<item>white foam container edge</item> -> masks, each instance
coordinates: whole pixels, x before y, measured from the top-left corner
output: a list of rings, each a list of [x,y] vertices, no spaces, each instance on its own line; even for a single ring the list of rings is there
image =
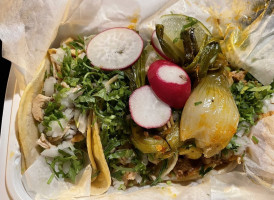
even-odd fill
[[[22,183],[21,178],[21,155],[18,143],[16,137],[16,132],[15,127],[17,111],[19,106],[20,101],[20,97],[19,90],[14,72],[14,66],[11,66],[10,72],[6,90],[3,112],[2,117],[2,123],[0,143],[0,199],[3,200],[9,199],[20,200],[31,200],[31,197],[27,193]]]

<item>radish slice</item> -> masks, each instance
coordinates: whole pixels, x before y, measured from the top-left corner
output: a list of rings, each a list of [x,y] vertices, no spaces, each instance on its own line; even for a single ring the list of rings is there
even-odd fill
[[[151,39],[151,43],[153,47],[157,52],[157,53],[165,59],[170,61],[171,59],[166,56],[162,49],[156,34],[156,31],[153,31]]]
[[[143,47],[143,41],[141,37],[134,31],[130,29],[126,28],[118,27],[120,28],[115,28],[109,29],[100,33],[93,38],[88,45],[87,50],[87,56],[90,60],[93,65],[105,70],[111,70],[124,69],[130,66],[135,63],[141,54]]]
[[[152,89],[159,98],[164,102],[174,108],[178,109],[183,107],[190,95],[191,91],[191,82],[189,77],[185,71],[182,68],[171,62],[163,60],[158,60],[151,64],[148,73],[148,79]]]
[[[160,127],[166,124],[170,118],[171,114],[171,109],[168,105],[163,102],[156,96],[151,88],[151,87],[146,85],[135,90],[131,95],[129,99],[129,105],[132,118],[139,126],[149,129],[150,128],[155,128]]]

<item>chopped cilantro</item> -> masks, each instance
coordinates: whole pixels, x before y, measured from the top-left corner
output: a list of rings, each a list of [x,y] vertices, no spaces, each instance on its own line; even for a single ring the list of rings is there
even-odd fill
[[[118,190],[125,190],[126,188],[127,187],[123,184],[121,184],[118,188]]]
[[[91,179],[92,179],[96,177],[100,174],[100,173],[99,169],[97,172],[96,170],[96,174],[95,172],[91,177]]]
[[[84,48],[84,38],[80,36],[78,36],[78,39],[74,40],[68,44],[70,45],[74,48],[79,50],[83,50]]]
[[[234,135],[229,143],[226,147],[225,149],[228,150],[233,150],[233,151],[237,152],[238,150],[239,145],[236,143],[237,135]],[[226,153],[226,152],[227,151],[223,152]]]
[[[231,91],[233,95],[236,104],[239,111],[240,117],[238,129],[245,128],[247,132],[250,125],[254,125],[258,117],[263,111],[262,112],[263,104],[263,100],[271,97],[271,95],[274,91],[272,87],[270,86],[262,86],[262,84],[258,82],[253,80],[249,80],[247,83],[241,81],[236,83],[233,83],[231,87]],[[248,79],[252,79],[252,77],[248,76],[247,75]],[[248,124],[249,126],[246,125]]]
[[[55,175],[53,172],[47,182],[47,184],[50,184],[52,181]]]
[[[173,43],[177,43],[180,38],[176,37],[173,41]]]
[[[157,177],[151,184],[151,186],[155,186],[156,185],[163,180],[162,179],[161,177],[164,171],[166,170],[168,162],[168,159],[165,159],[165,161],[164,159],[159,173]]]
[[[190,22],[186,24],[182,27],[182,31],[180,32],[182,32],[186,30],[191,27],[197,23],[198,23],[198,20],[196,19],[191,17],[187,17],[187,21]]]
[[[51,161],[46,156],[46,161],[49,165],[52,171],[56,177],[61,178],[65,178],[74,183],[75,183],[75,178],[76,176],[84,166],[85,162],[84,159],[84,152],[80,149],[76,149],[76,147],[73,151],[74,155],[69,154],[64,151],[59,149],[58,152],[60,154]],[[64,172],[64,167],[65,165],[69,166],[68,171],[69,172]],[[53,178],[53,175],[52,174],[48,181],[49,185]]]
[[[258,144],[259,142],[259,140],[254,136],[252,136],[252,140],[254,144]]]
[[[190,149],[192,147],[196,147],[195,141],[189,141],[185,143],[181,146],[181,148]]]
[[[213,169],[212,167],[207,167],[209,168],[204,169],[204,166],[202,165],[199,171],[199,173],[202,177]]]
[[[194,105],[196,106],[202,104],[202,101],[197,101],[199,102],[195,102]]]
[[[113,153],[108,156],[108,159],[117,159],[124,158],[128,159],[134,156],[135,155],[133,150],[131,149],[120,149],[122,150],[118,150],[114,153]]]

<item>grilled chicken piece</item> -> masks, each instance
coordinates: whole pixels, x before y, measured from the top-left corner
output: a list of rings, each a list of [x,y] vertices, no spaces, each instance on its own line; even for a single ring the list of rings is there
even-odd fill
[[[40,137],[37,141],[36,143],[42,147],[42,148],[47,149],[52,148],[50,147],[55,146],[51,144],[46,138],[43,132]]]
[[[39,121],[40,122],[42,121],[44,116],[44,112],[43,108],[47,102],[49,102],[51,99],[51,97],[48,97],[41,94],[38,94],[34,99],[32,103],[32,114],[35,120]]]

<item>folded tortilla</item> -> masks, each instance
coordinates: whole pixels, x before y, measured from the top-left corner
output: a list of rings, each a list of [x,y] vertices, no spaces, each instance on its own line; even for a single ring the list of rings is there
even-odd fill
[[[91,163],[96,163],[98,168],[96,168],[95,172],[92,174],[97,175],[95,180],[91,183],[91,190],[93,195],[98,195],[103,193],[107,191],[109,188],[111,184],[111,177],[109,169],[105,158],[103,149],[99,133],[99,127],[94,113],[92,113],[89,118],[91,126],[88,127],[87,136],[87,142],[88,152]]]
[[[42,92],[45,71],[50,68],[50,62],[48,58],[45,58],[40,65],[33,80],[28,84],[21,98],[21,99],[17,115],[18,139],[22,155],[22,172],[24,172],[37,158],[40,155],[41,149],[36,143],[40,136],[39,135],[38,128],[35,120],[32,115],[32,102],[35,97]]]
[[[44,77],[46,70],[49,70],[50,66],[50,61],[48,55],[42,62],[38,69],[34,78],[27,86],[22,96],[19,107],[17,115],[18,140],[20,147],[22,155],[22,165],[21,163],[22,173],[23,173],[30,167],[39,156],[42,150],[36,143],[40,136],[38,129],[36,120],[33,118],[32,111],[32,103],[34,99],[37,95],[42,93],[44,82]],[[103,193],[107,191],[110,186],[111,182],[111,178],[109,170],[106,162],[104,156],[102,145],[100,140],[98,124],[97,123],[91,124],[93,120],[92,112],[91,111],[88,120],[87,136],[86,140],[88,153],[92,170],[91,195],[98,195]]]

